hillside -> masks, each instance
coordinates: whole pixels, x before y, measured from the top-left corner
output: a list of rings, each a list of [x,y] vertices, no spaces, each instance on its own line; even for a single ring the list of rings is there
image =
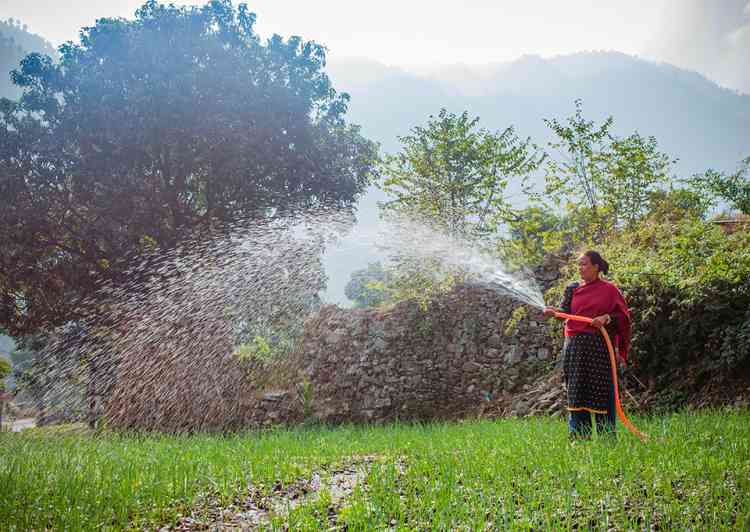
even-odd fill
[[[587,116],[598,119],[611,115],[615,118],[615,132],[629,133],[635,130],[657,138],[665,151],[680,159],[679,170],[682,174],[700,171],[709,166],[730,171],[750,150],[750,97],[724,89],[696,73],[614,52],[588,52],[546,59],[536,56],[525,56],[513,62],[480,66],[455,65],[414,74],[366,60],[349,60],[332,63],[328,69],[337,89],[351,93],[350,119],[362,125],[366,133],[381,143],[386,151],[398,150],[397,136],[405,134],[413,126],[424,122],[428,114],[435,113],[443,106],[454,111],[466,110],[480,117],[483,125],[490,129],[499,129],[513,124],[521,135],[532,137],[538,143],[545,143],[550,137],[541,119],[570,116],[575,98],[582,98]]]

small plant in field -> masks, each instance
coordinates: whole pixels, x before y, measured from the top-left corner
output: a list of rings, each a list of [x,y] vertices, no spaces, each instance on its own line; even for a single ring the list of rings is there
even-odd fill
[[[0,396],[4,394],[5,390],[5,378],[12,372],[12,367],[9,361],[4,358],[5,357],[0,356]],[[2,399],[0,399],[0,431],[3,431],[2,426],[4,410],[4,403]]]
[[[310,420],[313,416],[313,410],[314,390],[311,381],[305,377],[302,382],[298,383],[296,388],[298,401],[302,407],[304,420]]]

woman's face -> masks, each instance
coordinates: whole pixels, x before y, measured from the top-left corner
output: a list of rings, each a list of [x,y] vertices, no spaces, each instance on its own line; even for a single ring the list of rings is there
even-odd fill
[[[586,282],[590,282],[596,280],[599,274],[599,266],[592,264],[590,258],[586,255],[582,255],[579,259],[578,264],[579,274],[582,280]]]

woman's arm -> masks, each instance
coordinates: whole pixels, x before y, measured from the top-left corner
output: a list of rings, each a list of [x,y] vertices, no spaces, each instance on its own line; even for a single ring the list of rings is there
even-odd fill
[[[564,292],[562,300],[560,304],[559,309],[554,307],[546,307],[543,312],[545,317],[553,317],[556,313],[561,312],[571,314],[572,310],[571,309],[574,289],[578,287],[578,283],[572,283],[571,285],[567,286]],[[556,318],[560,320],[564,318]]]

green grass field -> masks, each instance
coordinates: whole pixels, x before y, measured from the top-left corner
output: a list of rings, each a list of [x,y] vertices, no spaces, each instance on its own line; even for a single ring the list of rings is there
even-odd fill
[[[251,488],[257,498],[271,496],[317,473],[324,476],[343,464],[369,459],[366,475],[346,497],[334,503],[327,489],[287,510],[271,512],[266,527],[317,530],[334,526],[352,529],[438,530],[524,529],[545,530],[601,529],[750,530],[750,414],[746,411],[716,411],[634,420],[653,439],[645,445],[621,429],[616,441],[569,442],[564,422],[556,418],[334,428],[318,427],[232,435],[159,436],[66,434],[42,429],[0,436],[0,530],[152,529],[176,523],[178,516],[200,511],[210,497],[213,505],[227,505]]]

